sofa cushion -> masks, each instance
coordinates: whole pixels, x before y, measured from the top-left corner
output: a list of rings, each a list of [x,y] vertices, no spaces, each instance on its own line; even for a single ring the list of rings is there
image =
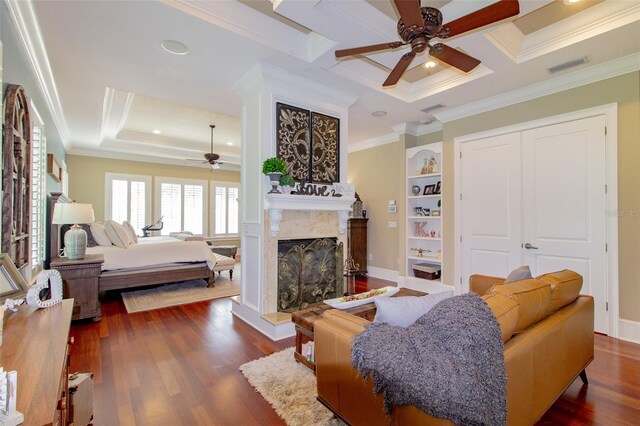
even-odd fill
[[[494,286],[493,292],[499,292],[517,301],[519,305],[519,317],[514,333],[518,333],[522,331],[546,317],[551,297],[551,288],[549,284],[536,279],[528,279],[505,284]]]
[[[407,327],[412,324],[419,318],[441,301],[453,296],[453,290],[416,297],[415,296],[397,297],[385,297],[373,298],[377,309],[374,322],[382,322],[401,327]]]
[[[506,342],[510,339],[514,332],[519,318],[519,306],[517,301],[499,292],[495,292],[490,294],[482,296],[482,298],[492,311],[497,320],[500,327],[502,340]]]
[[[519,267],[514,270],[505,278],[504,283],[514,282],[520,280],[533,278],[528,264],[523,266]]]
[[[536,278],[551,285],[551,298],[549,306],[547,310],[547,315],[551,315],[561,308],[571,303],[578,298],[581,289],[583,284],[583,279],[581,275],[573,271],[566,269],[560,271],[544,274]]]

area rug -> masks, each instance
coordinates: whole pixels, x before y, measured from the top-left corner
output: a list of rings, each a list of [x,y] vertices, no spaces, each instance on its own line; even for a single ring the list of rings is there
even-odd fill
[[[332,412],[317,401],[316,379],[311,370],[295,361],[293,357],[294,348],[289,348],[270,355],[244,364],[239,368],[249,382],[272,406],[278,415],[290,426],[317,425],[340,426],[345,424],[334,416]]]
[[[221,280],[217,275],[215,286],[211,288],[207,287],[207,282],[201,279],[169,284],[151,288],[120,293],[128,313],[133,313],[146,311],[181,305],[214,299],[233,296],[240,294],[240,278],[234,275],[234,279],[232,281],[227,278]]]

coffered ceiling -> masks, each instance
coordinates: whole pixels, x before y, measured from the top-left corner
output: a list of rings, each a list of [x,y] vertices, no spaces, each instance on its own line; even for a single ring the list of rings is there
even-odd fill
[[[349,145],[362,144],[393,132],[393,127],[403,123],[415,126],[452,114],[465,105],[570,74],[604,67],[621,60],[640,62],[640,1],[626,0],[583,1],[576,4],[546,0],[521,0],[521,14],[515,18],[446,40],[446,44],[481,60],[482,64],[467,75],[442,63],[429,70],[421,66],[429,59],[427,55],[418,56],[403,79],[393,88],[382,89],[382,82],[408,47],[336,61],[333,50],[397,40],[397,11],[388,0],[261,0],[65,1],[45,0],[9,1],[9,7],[35,56],[42,57],[39,67],[59,129],[69,153],[185,164],[209,151],[209,123],[216,124],[215,150],[229,163],[239,164],[241,100],[230,87],[257,62],[263,62],[355,96],[358,100],[349,108]],[[490,4],[495,0],[423,0],[421,5],[440,8],[446,23]],[[168,54],[159,44],[164,40],[176,40],[189,47],[187,55]],[[582,65],[550,76],[546,69],[583,56],[588,60]],[[444,106],[428,114],[421,110],[437,104]],[[371,117],[373,111],[387,111],[384,117]]]

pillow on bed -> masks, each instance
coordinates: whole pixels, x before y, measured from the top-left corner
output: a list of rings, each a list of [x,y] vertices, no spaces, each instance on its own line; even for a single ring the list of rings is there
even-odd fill
[[[127,221],[125,220],[122,224],[124,228],[128,231],[130,239],[131,244],[135,244],[138,243],[138,237],[135,230],[131,224]]]
[[[105,225],[101,223],[94,222],[90,224],[90,228],[92,236],[96,243],[100,246],[110,246],[112,245],[111,241],[106,232]]]
[[[112,243],[118,247],[125,248],[129,246],[131,242],[129,234],[125,227],[118,223],[111,220],[108,220],[105,225],[106,233]]]

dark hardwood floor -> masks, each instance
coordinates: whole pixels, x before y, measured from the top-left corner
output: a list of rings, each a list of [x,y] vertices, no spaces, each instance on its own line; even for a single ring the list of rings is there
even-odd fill
[[[269,405],[248,383],[238,369],[241,364],[294,345],[293,337],[275,343],[230,314],[231,304],[230,298],[128,315],[118,293],[107,294],[102,306],[103,317],[99,323],[88,321],[74,323],[71,333],[75,338],[71,356],[71,371],[93,372],[95,381],[94,398],[94,425],[280,425],[284,424]],[[589,386],[582,386],[580,380],[576,380],[541,420],[540,425],[607,425],[640,424],[640,345],[596,335],[595,361],[588,368]],[[382,287],[393,283],[369,278],[356,282],[358,289]]]

